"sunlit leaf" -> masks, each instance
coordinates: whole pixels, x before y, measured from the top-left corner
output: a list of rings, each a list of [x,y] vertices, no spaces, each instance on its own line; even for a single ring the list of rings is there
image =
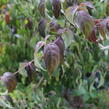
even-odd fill
[[[19,72],[22,76],[27,77],[28,76],[26,70],[24,69],[27,63],[25,62],[23,62],[19,64],[19,68],[20,72]],[[21,69],[23,70],[20,70]]]
[[[41,53],[37,53],[35,50],[34,55],[34,63],[37,68],[42,70],[44,71],[46,70],[42,67],[41,62],[42,58]]]
[[[66,9],[65,14],[66,17],[68,21],[72,24],[74,24],[74,19],[76,12],[78,8],[78,6],[74,6],[76,7],[70,7]]]
[[[72,31],[70,29],[66,28],[63,30],[61,31],[63,31],[62,34],[62,39],[64,40],[65,48],[68,48],[70,45],[74,40],[74,35]]]

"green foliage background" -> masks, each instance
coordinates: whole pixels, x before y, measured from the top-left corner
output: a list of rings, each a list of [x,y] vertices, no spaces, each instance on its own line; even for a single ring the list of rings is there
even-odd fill
[[[81,33],[79,29],[75,30],[66,20],[64,16],[62,15],[55,21],[63,27],[67,27],[76,32],[75,40],[69,47],[65,52],[65,60],[64,64],[59,66],[53,74],[53,76],[50,80],[44,66],[40,60],[42,54],[41,50],[38,55],[39,62],[43,67],[45,69],[37,70],[41,73],[35,77],[35,82],[31,83],[27,86],[25,85],[26,77],[23,75],[18,76],[18,83],[16,88],[13,93],[7,94],[13,98],[13,103],[4,96],[8,93],[4,93],[6,90],[4,86],[0,85],[0,108],[13,109],[70,109],[75,108],[70,105],[70,103],[63,97],[63,93],[65,89],[70,89],[70,93],[69,98],[73,98],[73,96],[82,96],[84,103],[83,107],[80,109],[108,109],[109,105],[109,95],[108,88],[109,78],[108,80],[109,74],[109,57],[108,50],[102,50],[96,43],[92,43],[85,39],[83,34]],[[39,0],[0,0],[0,76],[5,72],[9,71],[10,72],[14,72],[18,70],[21,62],[30,61],[34,58],[34,50],[37,42],[45,39],[39,34],[38,29],[39,20],[43,18],[40,13],[38,9]],[[92,0],[96,10],[91,11],[92,16],[97,19],[97,18],[101,19],[108,16],[107,9],[107,1],[102,2],[102,4],[100,0]],[[99,83],[98,88],[94,88],[94,79],[93,74],[86,80],[83,78],[89,73],[97,72],[98,70],[100,73],[100,79]],[[47,14],[46,17],[50,19],[55,19],[53,15],[52,8],[51,4],[49,0],[47,0],[46,7]],[[5,15],[3,11],[3,6],[7,6],[6,10],[10,13],[11,18],[11,22],[7,25],[5,21]],[[27,17],[31,19],[33,24],[32,29],[26,28]],[[52,42],[55,38],[55,33],[50,33],[51,36],[48,42]],[[45,78],[38,88],[37,85],[38,84],[42,76],[46,77]],[[107,39],[101,42],[105,46],[109,44],[109,40]],[[10,26],[17,29],[16,34],[13,34]],[[64,11],[66,8],[66,4],[64,4],[63,7]],[[80,0],[80,2],[87,1],[85,0]],[[71,40],[67,40],[68,42]]]

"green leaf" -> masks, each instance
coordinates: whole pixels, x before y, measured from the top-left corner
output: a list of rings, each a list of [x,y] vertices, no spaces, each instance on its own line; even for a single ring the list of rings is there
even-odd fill
[[[19,72],[22,76],[27,77],[28,76],[26,71],[25,68],[26,63],[24,62],[22,63],[20,63],[19,66]]]
[[[100,74],[100,79],[99,83],[98,88],[101,87],[104,83],[104,78],[106,78],[102,76],[104,75]]]
[[[78,8],[78,6],[74,6],[76,7],[70,7],[66,9],[65,14],[66,19],[72,24],[74,25],[74,19],[76,12]]]
[[[30,41],[30,46],[33,47],[35,46],[37,39],[36,37],[32,37]]]
[[[72,31],[70,29],[66,28],[63,33],[62,35],[62,39],[63,39],[65,44],[65,48],[68,48],[74,40],[74,38],[73,40],[74,35]]]
[[[40,61],[42,58],[41,54],[36,52],[35,50],[34,57],[34,63],[36,67],[44,71],[46,71],[42,66],[40,63]]]
[[[77,88],[79,89],[74,90],[74,94],[78,96],[83,95],[85,95],[87,92],[85,88],[81,86],[82,87]]]

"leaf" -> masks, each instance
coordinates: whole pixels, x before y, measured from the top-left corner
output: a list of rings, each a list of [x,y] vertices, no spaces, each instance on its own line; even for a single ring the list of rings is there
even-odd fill
[[[104,19],[99,21],[96,25],[97,28],[99,33],[100,34],[102,38],[106,38],[106,35],[109,28],[108,29],[109,17],[108,17]],[[107,30],[107,31],[106,32],[106,30]]]
[[[56,32],[61,28],[59,24],[56,24],[58,23],[54,20],[52,21],[51,21],[49,25],[50,31],[51,32]]]
[[[83,95],[85,95],[87,93],[86,89],[82,86],[78,87],[80,88],[74,90],[74,94],[78,96]]]
[[[53,11],[55,18],[58,18],[61,12],[61,4],[60,0],[53,0],[52,3],[53,7]]]
[[[61,34],[62,36],[63,41],[64,39],[65,48],[68,48],[70,45],[74,40],[74,35],[72,31],[70,29],[66,28],[64,29],[63,29]]]
[[[100,79],[98,87],[99,88],[104,85],[104,80],[105,82],[104,78],[105,78],[101,73],[100,78]]]
[[[36,44],[35,51],[38,52],[39,50],[40,49],[46,44],[44,41],[40,41]]]
[[[70,7],[65,11],[65,15],[68,21],[72,24],[78,27],[79,29],[80,27],[80,30],[84,33],[86,38],[93,42],[97,42],[96,41],[95,31],[93,30],[94,26],[94,22],[91,16],[88,14],[87,9],[83,8],[83,6],[81,5],[89,5],[91,8],[91,4],[89,4],[88,2],[84,4],[81,4],[78,6]]]
[[[89,27],[88,28],[88,29],[92,29],[93,26],[94,28],[94,22],[92,18],[87,12],[83,11],[78,11],[76,17],[75,15],[75,20],[74,18],[76,26],[82,30],[84,33],[85,29],[85,26],[91,26]],[[80,20],[80,18],[81,18],[81,19]]]
[[[65,45],[63,40],[61,36],[57,37],[57,39],[53,42],[59,47],[60,51],[60,62],[63,63],[64,59],[64,57]]]
[[[35,80],[35,78],[37,71],[36,73],[36,68],[34,64],[31,62],[29,62],[29,64],[28,62],[25,68],[25,69],[27,72],[28,78],[29,83],[30,82]]]
[[[44,48],[44,58],[45,64],[49,74],[52,74],[50,73],[54,72],[55,69],[59,66],[60,62],[60,51],[58,46],[54,43],[51,43],[47,44]]]
[[[89,41],[96,43],[97,41],[95,29],[94,31],[93,29],[88,38]]]
[[[47,21],[47,19],[42,19],[39,21],[38,28],[39,34],[43,37],[45,37],[45,32]]]
[[[65,10],[65,16],[68,21],[72,24],[74,25],[74,19],[76,12],[78,8],[78,6],[73,6],[75,7],[70,7]]]
[[[7,87],[8,91],[9,92],[13,92],[13,91],[15,88],[17,84],[16,78],[14,74],[9,72],[5,72],[1,78],[1,79],[6,87]]]
[[[95,9],[95,8],[91,2],[85,1],[87,2],[83,2],[79,5],[84,5],[90,8]]]
[[[28,77],[26,70],[24,69],[27,63],[28,62],[23,62],[19,64],[19,73],[24,77]],[[20,70],[21,69],[23,70]]]
[[[42,67],[41,62],[42,58],[41,53],[37,53],[35,50],[34,55],[34,63],[37,68],[42,70],[44,71],[46,70]]]
[[[108,12],[109,8],[109,2],[107,2],[106,7],[106,15],[109,16],[109,10]]]
[[[29,44],[33,49],[35,47],[37,40],[37,38],[36,37],[32,37],[30,40]]]
[[[45,0],[40,0],[39,6],[38,7],[39,11],[42,16],[45,16]]]
[[[9,24],[10,22],[10,16],[9,12],[6,12],[5,15],[5,20],[6,24]]]
[[[96,36],[95,32],[94,27],[95,26],[93,18],[86,12],[84,11],[78,11],[76,16],[75,17],[74,22],[75,20],[75,24],[79,29],[80,27],[80,29],[84,34],[86,39],[87,39],[93,42],[96,42]]]
[[[3,49],[4,47],[3,43],[0,43],[0,55],[4,54],[3,53]]]

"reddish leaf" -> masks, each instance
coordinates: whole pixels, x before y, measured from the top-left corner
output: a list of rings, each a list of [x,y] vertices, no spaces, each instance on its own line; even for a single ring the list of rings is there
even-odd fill
[[[53,11],[55,18],[58,18],[61,12],[61,5],[60,0],[53,0],[52,3],[53,7]]]
[[[30,82],[35,80],[36,72],[36,68],[34,64],[30,62],[29,63],[28,62],[25,68],[25,69],[27,72],[28,78],[27,79],[28,81],[26,82],[29,82],[30,84]]]
[[[7,87],[8,91],[8,92],[12,92],[15,88],[17,84],[16,78],[14,74],[9,72],[5,72],[1,78],[1,80],[5,83],[3,84]]]
[[[43,47],[46,43],[44,41],[39,41],[36,45],[35,50],[37,53],[39,49]]]
[[[59,37],[53,42],[59,47],[60,51],[60,62],[63,63],[64,59],[64,55],[65,45],[63,40],[61,36]]]
[[[5,15],[5,20],[6,24],[9,24],[10,22],[10,16],[9,12],[6,12]]]
[[[107,19],[100,20],[96,25],[96,26],[98,30],[98,31],[102,37],[106,38],[106,30],[108,30],[108,28],[109,18],[105,18]]]
[[[45,37],[45,32],[47,21],[47,19],[44,19],[40,20],[40,21],[38,25],[38,29],[39,33],[42,37]]]
[[[57,68],[60,63],[60,51],[58,46],[54,43],[51,43],[47,44],[44,48],[44,58],[45,64],[49,74],[50,74]]]
[[[81,30],[84,34],[86,38],[87,39],[88,39],[93,42],[96,42],[96,36],[94,28],[95,24],[93,19],[87,12],[83,11],[79,11],[78,10],[77,15],[75,18],[75,23],[77,26],[77,27],[81,29]]]
[[[94,19],[94,21],[95,25],[96,25],[102,21],[102,19]]]
[[[94,29],[88,38],[89,41],[96,43],[97,42],[96,33]]]

